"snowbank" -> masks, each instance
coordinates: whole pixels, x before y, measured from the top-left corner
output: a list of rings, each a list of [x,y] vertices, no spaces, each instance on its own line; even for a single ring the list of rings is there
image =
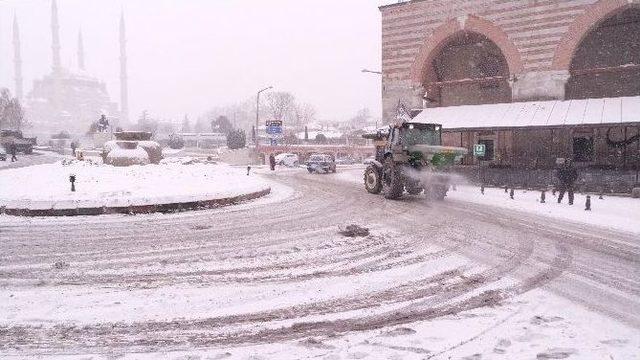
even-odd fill
[[[4,170],[0,182],[0,206],[9,209],[29,209],[33,210],[139,206],[203,201],[233,197],[268,190],[269,186],[266,181],[255,175],[247,176],[245,171],[227,166],[192,162],[185,164],[179,162],[140,166],[118,167],[93,163],[89,161],[67,161],[50,164],[33,166],[25,168]],[[72,192],[69,178],[72,174],[76,176],[76,192]]]
[[[132,149],[122,149],[117,147],[108,152],[107,159],[107,163],[117,166],[145,165],[150,163],[149,155],[147,153],[143,148],[139,147]]]
[[[456,191],[449,190],[447,198],[521,211],[593,225],[640,234],[640,200],[630,198],[606,196],[600,200],[597,195],[591,195],[591,211],[585,211],[586,195],[575,194],[574,206],[569,206],[566,193],[562,204],[557,204],[557,199],[550,192],[546,192],[546,203],[540,203],[540,191],[515,190],[514,199],[510,199],[508,194],[503,189],[491,188],[485,188],[485,195],[481,195],[479,187],[471,186],[458,186]]]

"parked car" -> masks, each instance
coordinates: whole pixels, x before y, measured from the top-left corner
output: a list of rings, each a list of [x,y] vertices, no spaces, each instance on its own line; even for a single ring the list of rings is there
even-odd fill
[[[306,163],[307,169],[309,173],[318,172],[324,172],[326,173],[331,172],[336,173],[336,165],[335,160],[332,155],[320,154],[312,154]]]
[[[299,158],[297,154],[287,153],[283,153],[275,156],[276,164],[278,165],[290,167],[295,167],[299,166]]]
[[[0,146],[0,161],[6,161],[7,159],[7,153],[6,149],[2,146]]]

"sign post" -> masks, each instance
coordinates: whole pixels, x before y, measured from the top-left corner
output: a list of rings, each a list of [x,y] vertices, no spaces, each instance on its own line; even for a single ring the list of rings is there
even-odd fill
[[[280,120],[268,120],[265,125],[266,127],[266,132],[268,136],[270,139],[270,145],[272,146],[276,146],[277,144],[277,140],[281,138],[282,138],[283,131],[282,126],[282,121]]]
[[[478,160],[478,178],[481,183],[481,191],[484,195],[484,175],[482,171],[482,162],[481,158],[485,158],[484,157],[486,153],[486,145],[484,144],[474,144],[473,149],[473,154]]]

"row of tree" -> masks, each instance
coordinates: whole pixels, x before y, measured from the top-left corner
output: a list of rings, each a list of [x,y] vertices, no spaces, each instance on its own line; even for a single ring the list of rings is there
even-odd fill
[[[9,90],[5,88],[0,90],[0,128],[5,129],[21,130],[25,125],[24,111],[18,98],[12,97]]]
[[[294,95],[288,92],[269,92],[262,95],[260,99],[259,116],[259,120],[281,120],[286,124],[301,127],[312,122],[316,121],[316,110],[311,104],[297,100]],[[221,106],[217,106],[208,111],[196,124],[201,123],[211,124],[212,131],[216,131],[219,117],[225,117],[234,128],[250,130],[255,123],[256,117],[256,98],[254,97],[238,103]]]

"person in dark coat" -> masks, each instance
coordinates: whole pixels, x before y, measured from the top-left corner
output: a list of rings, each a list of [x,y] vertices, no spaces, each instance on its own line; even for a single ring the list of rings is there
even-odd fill
[[[17,161],[16,153],[17,151],[17,147],[14,143],[10,144],[9,149],[11,156],[11,162],[13,162]]]
[[[274,155],[272,152],[269,157],[269,162],[271,171],[274,171],[275,169],[276,164],[276,160]]]
[[[75,157],[76,155],[76,151],[77,145],[73,140],[70,145],[70,146],[72,150],[72,156]]]
[[[564,163],[560,166],[557,172],[557,176],[559,181],[558,189],[559,193],[557,202],[560,204],[566,191],[568,193],[568,197],[569,205],[573,205],[574,197],[574,184],[577,179],[578,175],[576,168],[573,165],[570,159],[565,159]]]

